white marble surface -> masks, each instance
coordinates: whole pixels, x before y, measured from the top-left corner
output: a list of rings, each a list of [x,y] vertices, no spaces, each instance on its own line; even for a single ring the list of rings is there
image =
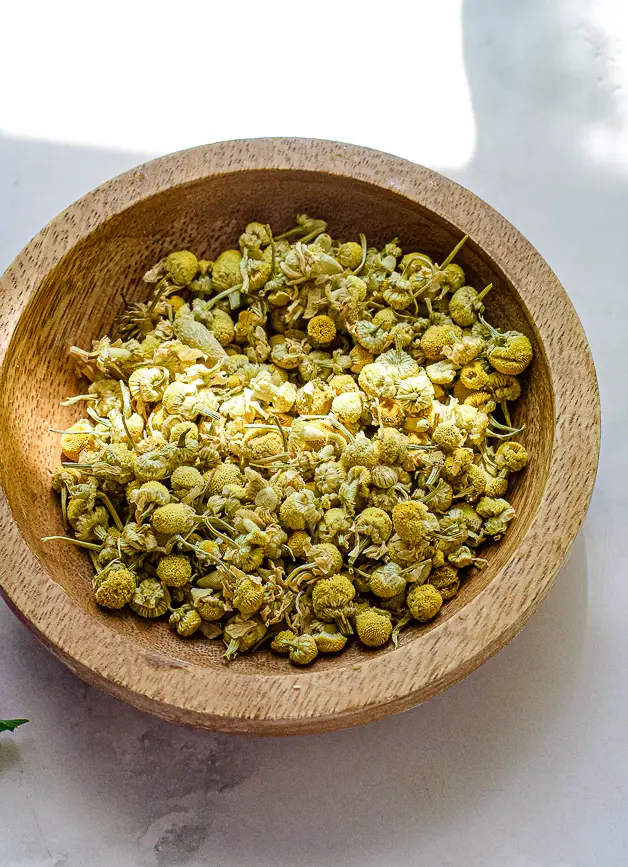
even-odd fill
[[[158,2],[148,15],[129,10],[136,27],[119,36],[122,4],[111,2],[106,13],[68,2],[63,27],[49,17],[60,6],[30,3],[8,13],[33,34],[27,65],[21,40],[6,39],[0,62],[0,269],[63,206],[104,179],[166,149],[239,135],[296,134],[336,137],[390,150],[438,168],[488,200],[530,238],[564,282],[588,333],[599,374],[604,416],[603,449],[597,485],[587,522],[555,587],[521,636],[471,677],[421,708],[370,726],[326,736],[281,740],[238,739],[180,729],[136,711],[84,685],[48,654],[4,607],[0,606],[0,716],[29,716],[31,724],[0,738],[0,867],[171,867],[306,867],[323,864],[351,867],[619,867],[627,865],[628,572],[625,555],[628,497],[626,336],[628,304],[624,259],[628,225],[628,30],[622,3],[609,0],[442,0],[438,4],[415,2],[410,13],[395,1],[370,14],[365,6],[324,3],[222,11],[218,33],[189,26],[200,7],[177,3],[177,20],[168,22]],[[266,87],[298,78],[312,84],[287,95],[291,111],[281,112]],[[257,56],[267,83],[248,77],[245,61],[257,38],[265,47]],[[164,113],[160,87],[166,66],[169,98],[196,110]],[[218,36],[246,20],[260,32],[228,39],[229,57]],[[116,33],[122,55],[113,62],[111,40]],[[88,76],[79,73],[87,57],[96,58]],[[324,67],[334,88],[312,73]],[[316,17],[314,26],[303,21],[306,7]],[[280,9],[293,17],[277,25]],[[237,100],[247,93],[251,109]],[[322,59],[322,39],[331,55]]]

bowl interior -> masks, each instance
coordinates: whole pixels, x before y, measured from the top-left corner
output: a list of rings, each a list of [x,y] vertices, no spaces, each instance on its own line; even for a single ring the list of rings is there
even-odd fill
[[[365,231],[369,244],[381,245],[397,236],[404,251],[419,249],[442,261],[464,233],[464,226],[454,227],[433,213],[391,190],[321,172],[253,170],[206,178],[170,189],[146,199],[108,220],[70,251],[42,283],[21,318],[8,349],[0,391],[2,480],[11,511],[25,540],[52,579],[64,588],[74,601],[95,618],[105,619],[110,629],[168,657],[204,666],[221,667],[221,643],[176,637],[165,622],[146,622],[129,613],[105,613],[93,602],[90,585],[91,561],[78,549],[66,543],[41,543],[40,536],[62,532],[58,499],[50,488],[50,471],[60,462],[59,438],[47,428],[65,428],[81,415],[80,407],[60,407],[60,401],[81,387],[66,353],[71,344],[90,349],[92,340],[106,333],[123,301],[143,300],[147,293],[141,275],[166,253],[187,247],[203,258],[214,258],[222,248],[236,245],[243,226],[252,219],[271,224],[277,233],[293,226],[296,213],[304,212],[327,219],[332,236],[350,240]],[[508,492],[518,516],[501,542],[483,550],[489,566],[467,578],[458,596],[444,606],[438,624],[451,617],[495,579],[501,567],[512,557],[538,509],[548,474],[554,426],[551,374],[534,327],[514,286],[482,250],[470,240],[457,258],[472,285],[495,284],[487,303],[489,321],[499,326],[523,330],[533,342],[536,356],[526,375],[526,387],[515,420],[527,426],[522,439],[531,453],[531,463]],[[244,674],[287,673],[285,660],[267,652],[239,658],[231,666]],[[338,657],[318,658],[315,669],[350,666],[370,654],[356,645]],[[435,625],[405,629],[400,644],[418,641]]]

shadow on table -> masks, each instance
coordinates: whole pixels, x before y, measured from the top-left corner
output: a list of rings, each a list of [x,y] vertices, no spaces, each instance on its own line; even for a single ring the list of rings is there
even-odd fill
[[[18,742],[5,733],[0,744],[0,774],[7,771],[11,768],[19,765],[20,761],[20,748]]]

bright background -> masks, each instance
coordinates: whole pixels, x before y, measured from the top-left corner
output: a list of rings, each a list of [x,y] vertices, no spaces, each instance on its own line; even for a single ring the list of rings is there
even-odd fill
[[[624,254],[628,232],[628,12],[623,0],[469,0],[287,3],[33,2],[3,6],[0,64],[0,271],[47,221],[86,190],[147,158],[200,143],[246,136],[293,135],[334,138],[376,147],[431,166],[474,190],[516,224],[548,260],[571,296],[589,336],[600,379],[604,416],[603,458],[590,514],[558,583],[528,627],[513,643],[464,682],[408,714],[348,732],[286,741],[237,739],[179,729],[142,714],[85,686],[50,656],[0,603],[0,716],[29,716],[30,725],[0,740],[0,867],[171,867],[315,867],[463,867],[624,867],[628,862],[628,571],[625,551],[628,503],[626,334],[628,307]]]

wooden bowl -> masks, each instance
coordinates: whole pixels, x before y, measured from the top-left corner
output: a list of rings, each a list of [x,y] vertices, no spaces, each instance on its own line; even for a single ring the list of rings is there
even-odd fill
[[[174,154],[139,167],[101,186],[59,215],[18,256],[0,282],[0,452],[2,456],[0,518],[3,546],[0,586],[9,605],[49,649],[81,677],[136,706],[176,722],[228,732],[267,734],[298,734],[338,729],[401,711],[427,699],[469,674],[519,632],[550,588],[585,515],[594,483],[599,451],[599,403],[595,374],[587,342],[574,308],[548,265],[512,225],[470,192],[430,170],[380,152],[327,141],[272,139],[225,142]],[[93,602],[90,586],[91,562],[74,546],[41,542],[39,537],[61,531],[59,504],[50,487],[50,470],[59,463],[59,443],[48,427],[65,428],[81,414],[77,407],[60,408],[59,401],[80,387],[66,353],[70,343],[86,347],[108,329],[124,295],[130,301],[144,296],[143,272],[167,252],[187,247],[206,259],[235,244],[243,225],[254,218],[284,231],[302,211],[326,219],[334,236],[354,238],[363,230],[371,243],[381,245],[397,235],[404,250],[421,249],[441,260],[465,232],[471,236],[458,258],[473,285],[495,284],[488,303],[490,321],[526,332],[536,348],[525,399],[519,411],[532,461],[511,492],[518,516],[502,541],[488,550],[489,567],[473,576],[433,623],[404,631],[400,648],[374,652],[354,647],[340,656],[320,659],[310,668],[296,670],[268,651],[224,666],[217,642],[176,638],[166,623],[148,623],[130,614],[105,613]]]

